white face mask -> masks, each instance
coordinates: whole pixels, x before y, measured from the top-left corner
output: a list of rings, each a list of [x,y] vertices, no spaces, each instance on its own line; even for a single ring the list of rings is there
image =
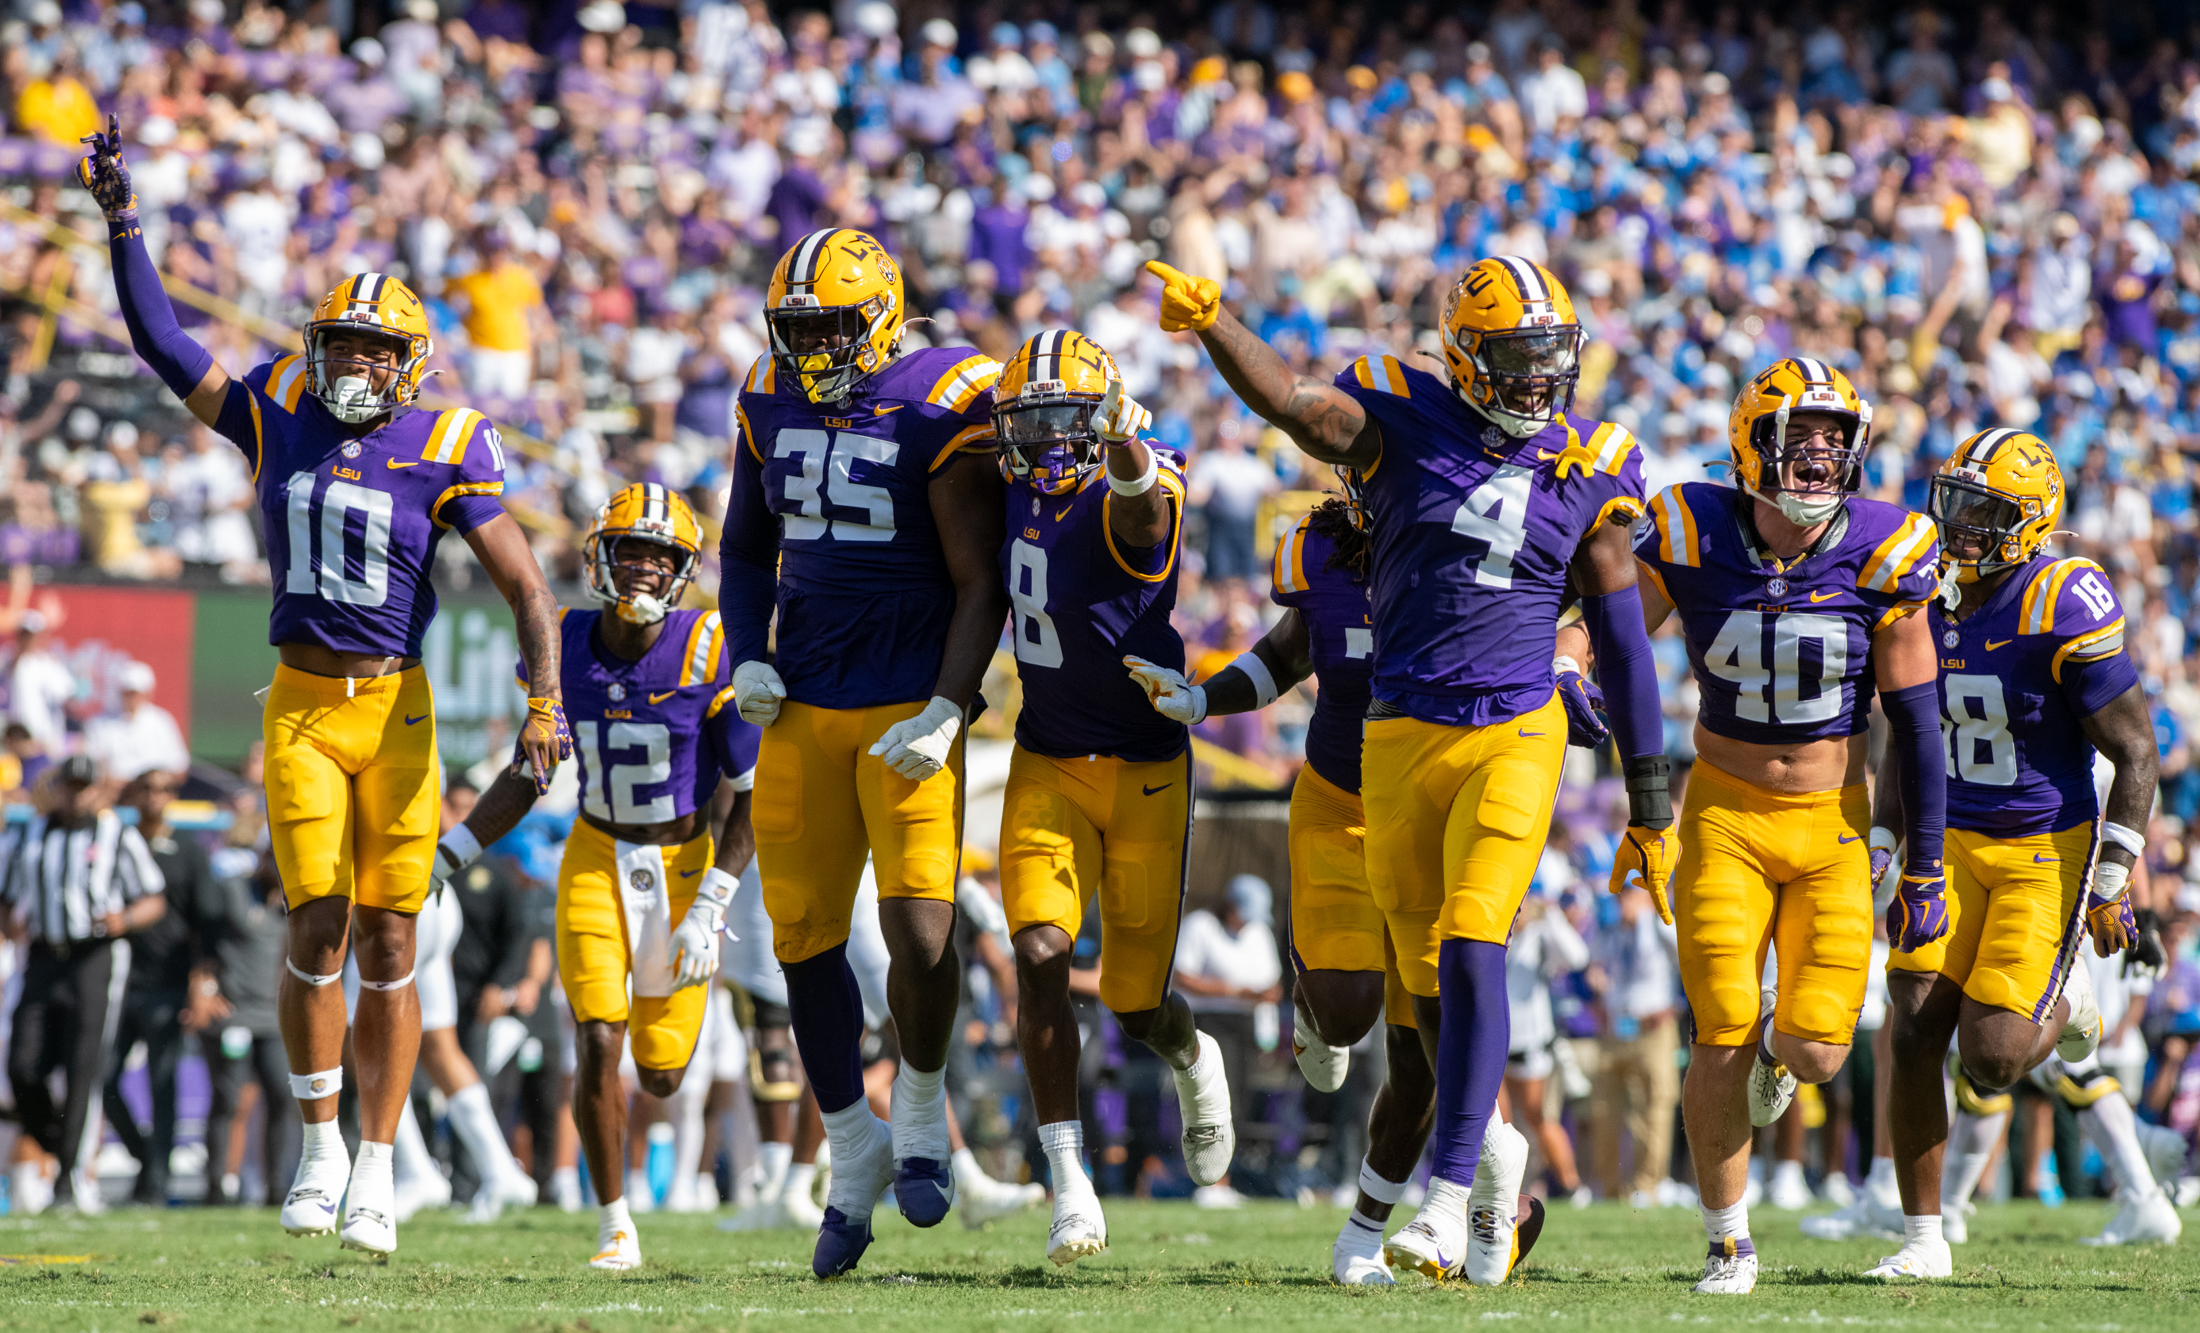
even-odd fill
[[[369,383],[365,378],[357,376],[342,376],[337,378],[329,391],[321,397],[324,404],[337,419],[348,424],[359,424],[370,420],[388,409],[377,401]]]

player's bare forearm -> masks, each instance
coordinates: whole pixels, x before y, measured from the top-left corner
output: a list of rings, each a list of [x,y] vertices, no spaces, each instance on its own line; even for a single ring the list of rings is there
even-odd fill
[[[750,816],[752,793],[747,790],[734,793],[733,802],[716,840],[714,867],[738,878],[744,872],[755,855],[755,839]]]
[[[1279,354],[1225,310],[1199,336],[1226,382],[1245,405],[1289,435],[1302,450],[1319,461],[1361,468],[1372,466],[1380,455],[1381,437],[1357,402],[1330,383],[1294,372]]]
[[[519,526],[508,514],[500,514],[467,533],[465,539],[514,613],[520,654],[528,670],[529,691],[533,697],[556,700],[562,697],[558,658],[558,605]]]
[[[1593,661],[1593,653],[1590,637],[1585,627],[1579,621],[1560,626],[1556,634],[1554,657],[1567,657],[1586,666]]]
[[[1309,629],[1297,608],[1290,609],[1251,650],[1266,665],[1280,695],[1306,679],[1312,672]],[[1209,717],[1255,711],[1260,706],[1256,688],[1250,677],[1242,670],[1231,665],[1203,683]]]
[[[2141,685],[2136,685],[2081,721],[2086,736],[2114,767],[2114,775],[2103,808],[2103,819],[2142,832],[2147,828],[2156,793],[2159,756],[2154,730]],[[2104,840],[2100,854],[2102,860],[2131,865],[2137,860],[2129,850]]]
[[[1632,547],[1632,514],[1615,510],[1578,544],[1571,566],[1572,580],[1584,596],[1603,596],[1637,586],[1637,564]]]
[[[930,480],[928,495],[956,597],[934,693],[966,708],[975,696],[999,642],[1010,605],[999,571],[998,555],[1004,539],[1005,503],[999,471],[990,456],[964,455]]]
[[[488,847],[510,833],[531,809],[538,798],[537,786],[518,764],[507,765],[480,797],[463,824],[481,847]]]
[[[1142,548],[1152,548],[1168,540],[1173,522],[1169,492],[1157,481],[1135,497],[1112,492],[1108,499],[1109,528],[1118,541]],[[1106,450],[1105,466],[1110,477],[1132,483],[1142,477],[1153,464],[1152,453],[1144,441],[1134,438],[1119,444],[1110,444]]]
[[[1938,658],[1922,607],[1913,607],[1905,611],[1895,620],[1876,631],[1872,637],[1872,654],[1877,688],[1885,694],[1934,682],[1938,674]]]

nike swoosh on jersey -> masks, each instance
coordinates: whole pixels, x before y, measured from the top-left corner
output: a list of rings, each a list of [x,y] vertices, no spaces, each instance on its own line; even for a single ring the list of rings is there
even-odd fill
[[[1814,603],[1821,602],[1840,595],[1839,590],[1822,593],[1813,591],[1809,596],[1809,600]]]
[[[892,406],[874,406],[874,415],[886,415],[901,410],[907,404],[899,404]]]
[[[1145,795],[1150,796],[1167,789],[1173,785],[1173,783],[1164,783],[1159,786],[1149,787],[1142,786],[1142,790]]]
[[[411,726],[425,720],[429,715],[424,714],[416,717],[412,716],[406,717],[405,722],[406,726]]]
[[[400,460],[394,459],[386,459],[386,468],[393,470],[417,465],[421,460]]]
[[[1067,506],[1055,512],[1054,517],[1055,521],[1059,522],[1069,514],[1074,506]]]
[[[1837,842],[1845,845],[1855,841],[1862,835],[1837,835]]]
[[[2058,863],[2060,858],[2036,853],[2033,859],[2036,864],[2043,864]]]
[[[1524,738],[1539,738],[1548,734],[1540,731],[1529,731],[1525,729],[1520,729],[1517,734]]]
[[[1986,640],[1985,647],[1987,651],[1992,651],[2007,645],[2013,641],[2013,639],[2006,639],[1999,641]]]
[[[701,873],[701,868],[679,872],[679,877],[684,878],[689,878]]]
[[[657,693],[649,693],[648,700],[649,705],[655,705],[677,694],[679,690],[675,689]]]

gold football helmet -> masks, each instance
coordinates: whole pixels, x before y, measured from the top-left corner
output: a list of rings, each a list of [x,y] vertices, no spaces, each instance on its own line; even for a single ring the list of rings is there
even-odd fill
[[[310,390],[338,420],[358,425],[410,404],[418,392],[425,364],[433,349],[431,327],[421,301],[402,281],[381,273],[361,273],[344,279],[320,301],[303,331]],[[396,349],[396,368],[378,392],[373,385],[376,372],[389,372],[387,365],[331,353],[326,344],[331,336],[367,334],[390,341]]]
[[[1942,571],[1954,570],[1956,583],[1966,583],[2031,561],[2048,540],[2061,509],[2064,491],[2063,477],[2051,449],[2033,433],[2005,427],[1984,430],[1966,439],[1936,472],[1930,483],[1927,512],[1938,527]]]
[[[781,381],[799,386],[811,403],[833,403],[846,399],[864,379],[884,368],[898,352],[906,316],[903,279],[898,267],[877,240],[862,231],[830,227],[807,234],[783,255],[772,274],[766,297],[766,320]]]
[[[1511,256],[1483,259],[1470,267],[1451,291],[1442,320],[1442,346],[1454,389],[1460,397],[1510,435],[1523,439],[1546,427],[1570,406],[1578,377],[1583,334],[1567,291],[1552,273],[1531,261]]]
[[[658,483],[634,483],[617,492],[599,508],[584,537],[584,574],[587,590],[593,599],[611,606],[618,617],[640,626],[658,622],[677,604],[695,569],[702,542],[701,526],[687,502],[674,490]],[[675,566],[668,580],[655,567],[621,563],[618,558],[619,543],[631,539],[672,548]],[[633,584],[652,579],[665,579],[655,592],[629,590]],[[623,589],[616,575],[621,568],[629,571],[628,587]]]
[[[1861,485],[1862,464],[1868,450],[1872,410],[1845,374],[1825,362],[1809,357],[1788,357],[1766,368],[1746,384],[1729,414],[1729,441],[1736,487],[1777,507],[1792,523],[1809,526],[1828,520]],[[1832,434],[1815,432],[1801,439],[1790,439],[1790,415],[1823,413],[1837,419]]]
[[[1001,470],[1006,481],[1028,485],[1043,494],[1055,495],[1075,491],[1103,461],[1103,450],[1095,415],[1111,381],[1120,380],[1118,368],[1108,353],[1079,332],[1059,329],[1045,331],[1024,342],[1006,362],[996,385],[994,415]]]

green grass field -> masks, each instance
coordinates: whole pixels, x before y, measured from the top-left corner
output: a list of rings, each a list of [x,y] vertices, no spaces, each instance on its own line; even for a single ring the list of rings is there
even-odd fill
[[[809,1237],[792,1233],[736,1236],[716,1232],[709,1217],[641,1218],[647,1266],[628,1275],[593,1274],[582,1265],[595,1237],[592,1217],[532,1212],[485,1229],[436,1218],[407,1225],[397,1259],[382,1266],[338,1249],[332,1237],[302,1243],[282,1236],[271,1211],[119,1211],[94,1220],[0,1219],[0,1329],[389,1330],[395,1333],[615,1330],[787,1329],[873,1333],[1176,1333],[1180,1330],[1277,1330],[1371,1320],[1459,1328],[1515,1319],[1570,1326],[1804,1324],[1923,1329],[2168,1330],[2200,1328],[2200,1246],[2098,1251],[2075,1243],[2107,1220],[2107,1204],[1984,1209],[1948,1283],[1888,1287],[1855,1276],[1893,1245],[1878,1240],[1833,1245],[1801,1238],[1791,1217],[1759,1209],[1755,1230],[1766,1267],[1753,1297],[1717,1300],[1692,1295],[1704,1243],[1692,1212],[1637,1213],[1615,1206],[1555,1210],[1537,1251],[1501,1291],[1407,1283],[1394,1289],[1346,1291],[1327,1282],[1327,1252],[1341,1213],[1271,1204],[1228,1213],[1127,1202],[1111,1208],[1111,1252],[1063,1274],[1043,1260],[1044,1211],[971,1234],[952,1221],[927,1234],[890,1218],[857,1276],[823,1285],[808,1274]],[[88,1262],[39,1263],[33,1256],[91,1256]]]

